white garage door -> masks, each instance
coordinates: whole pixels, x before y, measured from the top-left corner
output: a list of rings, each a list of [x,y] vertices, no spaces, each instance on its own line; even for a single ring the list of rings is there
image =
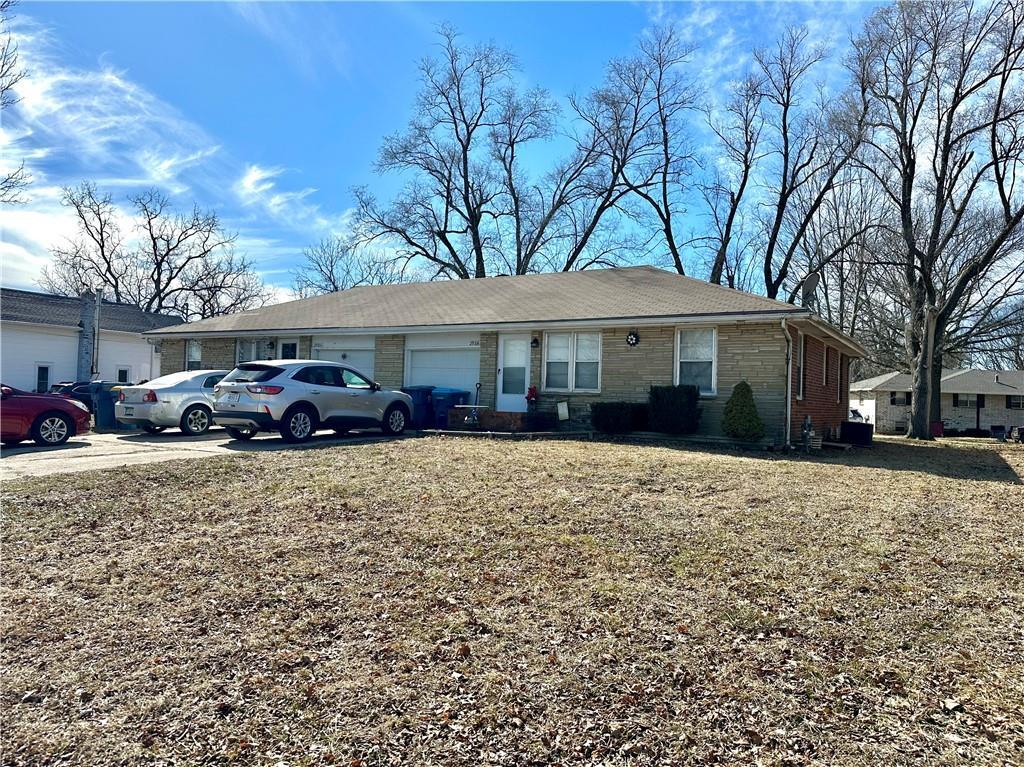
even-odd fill
[[[479,349],[453,349],[449,350],[412,350],[409,354],[409,369],[406,376],[408,385],[430,385],[463,389],[472,394],[479,380],[480,360]]]
[[[321,349],[316,351],[316,358],[350,365],[371,378],[374,376],[374,350],[349,350]]]

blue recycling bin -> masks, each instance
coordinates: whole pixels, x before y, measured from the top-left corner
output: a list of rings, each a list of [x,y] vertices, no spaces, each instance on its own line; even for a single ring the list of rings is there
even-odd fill
[[[435,387],[431,393],[433,404],[434,417],[437,428],[446,429],[448,425],[448,411],[457,405],[469,404],[470,392],[463,390],[445,387]]]
[[[114,404],[118,396],[118,392],[100,387],[96,387],[92,394],[94,408],[95,426],[97,431],[110,431],[118,429],[119,425],[115,417]]]
[[[406,386],[400,390],[413,398],[412,426],[418,429],[432,427],[435,418],[432,407],[432,393],[436,387],[428,385]]]

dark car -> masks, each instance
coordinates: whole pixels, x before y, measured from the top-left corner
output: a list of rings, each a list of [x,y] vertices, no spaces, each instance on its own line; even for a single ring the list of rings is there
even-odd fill
[[[95,395],[100,392],[107,391],[119,386],[131,386],[131,383],[108,381],[79,381],[77,382],[62,382],[52,385],[49,390],[50,394],[58,395],[77,400],[85,404],[91,414],[95,412]]]
[[[64,444],[70,437],[86,433],[90,430],[90,415],[86,406],[80,401],[57,395],[26,392],[4,385],[0,385],[0,440],[5,444],[15,444],[30,438],[42,446],[54,446]]]

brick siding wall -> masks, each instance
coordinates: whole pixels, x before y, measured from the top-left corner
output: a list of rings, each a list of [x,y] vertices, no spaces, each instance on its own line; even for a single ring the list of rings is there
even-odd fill
[[[160,375],[166,375],[185,370],[185,339],[169,339],[161,341],[160,368]]]
[[[493,409],[495,405],[497,384],[497,354],[498,332],[485,332],[480,334],[480,364],[479,381],[481,385],[480,392],[480,405]],[[538,383],[531,375],[531,384]]]
[[[405,339],[403,335],[383,335],[375,337],[374,377],[383,387],[397,389],[404,385]]]
[[[734,386],[745,379],[752,387],[759,413],[765,424],[767,441],[780,443],[784,440],[786,363],[785,358],[785,338],[779,324],[764,324],[723,325],[718,327],[717,396],[701,399],[702,413],[699,434],[722,435],[721,421],[725,404]],[[634,348],[626,343],[629,328],[604,329],[602,336],[601,393],[597,394],[546,392],[541,389],[542,343],[531,350],[530,382],[539,389],[538,411],[554,413],[558,401],[568,401],[571,424],[582,427],[589,426],[590,404],[600,401],[646,401],[651,385],[670,385],[674,384],[676,326],[639,327],[640,343]],[[481,379],[484,383],[487,368],[496,368],[495,360],[484,361],[484,341],[482,337]],[[484,388],[481,393],[483,403],[494,406],[494,388],[492,384],[484,401]],[[532,336],[542,340],[543,333],[537,331]]]
[[[804,395],[802,399],[795,397],[798,390],[798,337],[796,329],[791,329],[791,334],[794,339],[793,354],[793,371],[792,390],[794,394],[791,427],[791,439],[795,445],[799,440],[805,416],[809,415],[814,429],[820,435],[831,433],[837,434],[841,422],[847,419],[849,411],[849,358],[834,347],[829,347],[823,340],[809,336],[804,336],[806,342],[804,362]],[[823,384],[823,370],[826,348],[828,355],[827,378]]]

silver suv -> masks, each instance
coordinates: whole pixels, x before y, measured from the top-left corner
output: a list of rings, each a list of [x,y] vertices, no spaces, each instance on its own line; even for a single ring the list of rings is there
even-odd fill
[[[329,428],[341,434],[352,428],[379,427],[386,434],[397,435],[405,430],[412,412],[412,399],[404,393],[386,390],[353,367],[320,360],[273,360],[239,364],[214,389],[214,423],[224,426],[233,438],[247,441],[261,431],[278,431],[287,442],[301,442],[309,439],[318,428]]]

